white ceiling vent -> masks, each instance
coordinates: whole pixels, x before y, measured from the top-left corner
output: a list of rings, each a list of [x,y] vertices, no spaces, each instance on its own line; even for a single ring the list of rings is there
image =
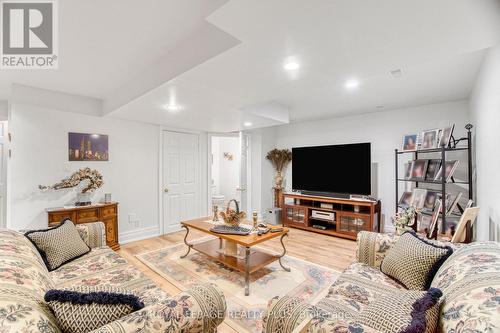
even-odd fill
[[[393,78],[398,78],[402,77],[402,73],[403,74],[401,69],[394,69],[396,70],[391,70],[390,73]]]

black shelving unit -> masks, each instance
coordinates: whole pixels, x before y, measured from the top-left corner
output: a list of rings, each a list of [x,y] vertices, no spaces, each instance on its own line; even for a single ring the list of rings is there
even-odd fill
[[[468,186],[468,195],[469,199],[473,199],[472,150],[472,135],[471,130],[474,125],[468,124],[465,127],[467,133],[466,137],[456,139],[452,136],[448,146],[434,149],[430,149],[411,151],[400,151],[395,148],[395,184],[396,196],[395,211],[399,211],[399,186],[401,182],[414,182],[417,189],[420,184],[440,184],[441,188],[440,192],[442,193],[441,198],[442,202],[441,211],[441,215],[443,230],[446,223],[446,213],[448,208],[446,204],[447,185],[452,184],[463,184]],[[468,181],[455,181],[453,177],[451,178],[451,182],[447,182],[444,169],[442,173],[441,181],[425,180],[419,180],[400,178],[398,174],[399,166],[399,156],[405,154],[414,154],[414,160],[417,160],[421,154],[440,153],[441,155],[441,166],[444,167],[448,151],[449,152],[462,151],[467,150],[467,167]],[[438,237],[436,233],[434,237]],[[461,145],[457,147],[458,143]]]

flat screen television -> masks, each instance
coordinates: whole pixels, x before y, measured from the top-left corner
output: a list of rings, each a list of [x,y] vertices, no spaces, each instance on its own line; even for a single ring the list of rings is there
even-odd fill
[[[342,194],[371,195],[371,143],[358,143],[356,144],[348,144],[292,148],[292,186],[293,190],[333,194]]]

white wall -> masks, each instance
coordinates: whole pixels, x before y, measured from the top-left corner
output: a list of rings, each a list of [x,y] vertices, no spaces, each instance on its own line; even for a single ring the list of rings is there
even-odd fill
[[[500,45],[489,50],[484,60],[470,101],[472,122],[475,126],[476,169],[477,177],[477,205],[481,208],[477,224],[477,240],[500,240],[500,175],[498,171],[500,164],[500,151],[496,137],[500,132]]]
[[[8,118],[8,102],[5,100],[0,100],[0,121],[3,120],[7,120]]]
[[[96,117],[17,103],[12,105],[9,124],[12,135],[12,157],[9,164],[10,207],[9,212],[9,227],[14,229],[47,227],[45,208],[75,203],[76,189],[71,189],[42,193],[37,188],[38,184],[50,185],[69,175],[80,168],[88,167],[99,170],[103,174],[104,186],[96,192],[93,198],[98,201],[103,198],[104,193],[112,193],[113,200],[119,202],[119,232],[121,241],[133,238],[141,238],[158,234],[158,190],[159,126],[108,118]],[[98,133],[109,135],[109,162],[68,162],[68,132]],[[133,214],[133,219],[138,220],[138,224],[129,223],[129,214]]]
[[[239,184],[239,166],[240,162],[239,149],[239,138],[232,136],[225,136],[217,137],[215,135],[212,139],[212,152],[213,156],[212,175],[217,194],[221,194],[225,196],[225,201],[235,198],[239,198],[240,193],[236,189]],[[225,159],[223,155],[226,151],[234,156],[232,160]]]
[[[262,162],[261,178],[261,188],[263,208],[271,206],[272,202],[273,171],[269,162],[265,160],[266,153],[274,147],[283,148],[289,148],[303,146],[372,142],[372,160],[376,165],[376,174],[373,191],[382,201],[383,219],[388,230],[392,228],[390,218],[394,211],[395,200],[394,169],[394,149],[400,147],[403,135],[418,132],[425,129],[440,128],[455,123],[458,136],[465,135],[464,125],[469,121],[469,104],[467,100],[453,102],[421,106],[417,107],[338,118],[315,121],[297,123],[270,128],[253,135],[262,135],[262,152],[260,158]],[[288,190],[291,186],[291,167],[288,167],[286,174],[285,185]]]

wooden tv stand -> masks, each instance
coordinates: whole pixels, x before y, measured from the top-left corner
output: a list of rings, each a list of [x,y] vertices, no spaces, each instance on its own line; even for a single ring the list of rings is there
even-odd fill
[[[356,239],[358,232],[363,230],[372,231],[380,231],[381,212],[381,204],[379,200],[375,202],[371,201],[346,199],[339,199],[327,197],[289,193],[283,193],[282,218],[282,225],[288,227],[292,227],[329,235],[352,239]],[[335,217],[333,221],[332,220],[313,217],[313,210],[330,213],[334,213]],[[322,208],[321,204],[332,206],[328,208]],[[322,226],[324,229],[317,227]]]

